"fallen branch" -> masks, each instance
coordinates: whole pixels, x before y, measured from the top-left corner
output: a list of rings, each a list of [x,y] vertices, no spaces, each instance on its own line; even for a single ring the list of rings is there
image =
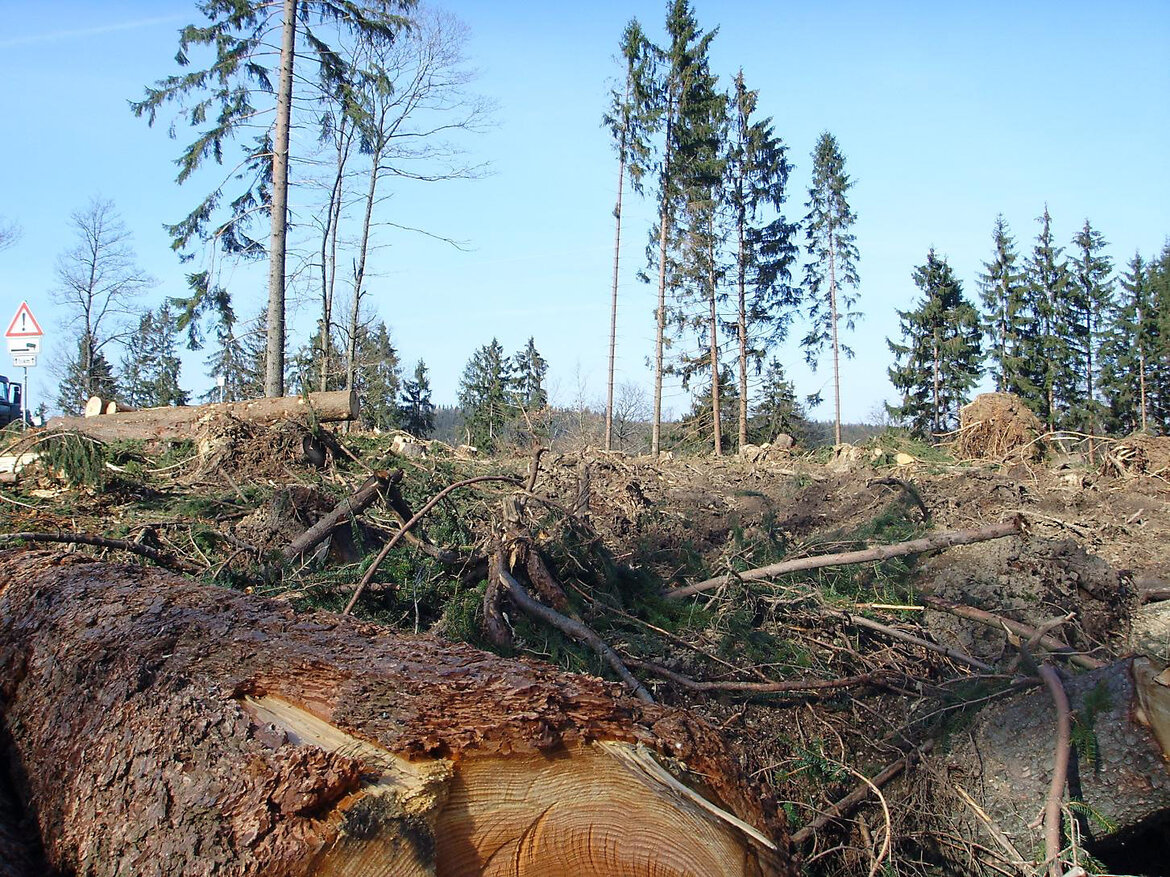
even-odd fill
[[[908,753],[902,758],[889,765],[876,775],[862,783],[792,835],[792,844],[796,846],[808,840],[819,830],[829,823],[850,813],[866,799],[872,790],[879,789],[892,779],[917,762],[934,747],[933,741],[927,741],[923,746]]]
[[[843,617],[851,624],[876,631],[894,639],[944,655],[956,661],[986,672],[996,672],[994,667],[964,653],[897,630],[867,618],[843,613]]]
[[[983,624],[1001,630],[1006,630],[1029,641],[1035,638],[1037,643],[1053,654],[1058,655],[1086,669],[1095,669],[1105,666],[1105,662],[1077,652],[1060,639],[1043,633],[1028,625],[970,606],[935,596],[922,596],[922,602],[934,609]]]
[[[848,565],[882,560],[960,545],[990,540],[1018,534],[1021,530],[1019,518],[979,529],[951,531],[892,545],[882,545],[862,550],[795,559],[741,572],[726,574],[683,587],[665,590],[662,595],[669,599],[677,599],[720,587],[733,581],[756,581],[775,577],[787,573],[840,565]]]
[[[1049,665],[1040,665],[1039,673],[1049,690],[1055,706],[1057,725],[1056,741],[1054,750],[1053,773],[1045,803],[1044,818],[1045,854],[1049,877],[1061,877],[1063,871],[1060,863],[1062,800],[1067,777],[1070,754],[1071,725],[1069,700],[1056,670]]]
[[[377,472],[363,483],[359,489],[344,499],[332,510],[285,547],[282,552],[285,559],[290,560],[313,549],[316,545],[328,538],[343,522],[360,513],[374,503],[385,488],[400,481],[403,476],[402,469],[391,472]]]
[[[453,566],[464,560],[457,552],[436,546],[419,527],[416,532],[412,529],[406,532],[405,539],[413,546],[445,566]],[[398,520],[400,527],[414,516],[414,512],[401,493],[397,483],[391,483],[386,493],[387,506]]]
[[[206,569],[190,562],[136,542],[99,536],[83,533],[67,533],[19,532],[17,533],[0,534],[0,542],[17,541],[66,544],[83,544],[133,553],[151,560],[163,567],[194,575],[202,574]]]
[[[517,579],[510,574],[500,558],[495,565],[501,583],[514,603],[527,613],[556,628],[573,639],[589,646],[610,665],[636,697],[648,703],[653,703],[654,699],[647,689],[631,674],[619,655],[590,628],[581,622],[574,620],[535,600]]]
[[[409,520],[402,526],[386,544],[372,562],[343,611],[342,615],[348,615],[370,582],[387,555],[424,516],[445,497],[456,490],[476,483],[496,481],[517,484],[519,480],[512,476],[486,475],[473,477],[456,482],[442,489],[434,496]]]
[[[767,682],[726,681],[722,682],[696,680],[656,664],[638,659],[626,658],[625,662],[629,665],[641,669],[693,691],[704,691],[737,692],[750,694],[824,690],[845,688],[872,683],[881,680],[882,673],[869,673],[836,679],[802,679]]]

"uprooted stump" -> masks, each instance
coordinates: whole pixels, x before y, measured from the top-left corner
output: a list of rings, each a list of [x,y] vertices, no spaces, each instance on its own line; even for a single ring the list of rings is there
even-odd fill
[[[1043,451],[1039,439],[1044,429],[1039,420],[1019,397],[1010,393],[986,393],[978,395],[972,402],[960,408],[960,428],[952,443],[957,458],[1028,462],[1039,459]]]
[[[155,570],[90,562],[76,556],[11,551],[0,554],[0,707],[8,734],[7,766],[25,812],[35,814],[46,858],[56,870],[87,875],[510,875],[794,875],[787,851],[788,839],[774,802],[746,779],[716,732],[683,712],[624,699],[611,684],[425,637],[403,635],[333,614],[296,615],[284,605],[196,584]]]

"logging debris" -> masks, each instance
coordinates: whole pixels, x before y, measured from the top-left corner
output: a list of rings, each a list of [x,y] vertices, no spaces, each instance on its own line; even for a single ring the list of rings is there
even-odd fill
[[[816,824],[801,837],[812,874],[866,874],[889,836],[888,866],[917,875],[915,862],[989,861],[962,873],[994,873],[1003,863],[975,847],[1002,849],[966,802],[924,791],[927,780],[946,788],[950,742],[882,789],[892,822],[889,834],[870,786],[861,785],[859,809],[816,822],[856,784],[852,769],[871,779],[918,747],[962,737],[981,716],[1020,695],[1016,648],[1056,618],[1064,623],[1034,645],[1039,656],[1109,665],[1135,643],[1153,655],[1165,627],[1139,628],[1140,583],[1170,566],[1170,496],[1165,481],[1148,471],[1108,480],[1083,466],[948,466],[913,446],[914,466],[886,469],[898,446],[859,449],[858,463],[839,472],[805,457],[662,461],[594,453],[466,459],[440,442],[427,442],[425,458],[394,454],[393,436],[335,435],[328,427],[289,421],[271,427],[223,418],[203,426],[227,434],[220,443],[187,441],[160,446],[84,441],[101,452],[102,490],[62,486],[31,467],[0,509],[8,532],[87,533],[147,547],[188,563],[201,579],[283,599],[283,611],[341,610],[352,600],[352,614],[398,630],[426,632],[620,681],[620,673],[589,640],[575,637],[544,610],[587,627],[656,701],[700,714],[740,745],[745,766],[777,790],[795,832]],[[1018,516],[1028,524],[1019,535],[854,565],[805,568],[763,587],[741,577],[744,571],[985,528]],[[360,511],[344,504],[374,474],[401,467],[404,475]],[[709,579],[724,582],[718,598],[664,599],[662,591]],[[1144,819],[1123,829],[1128,851],[1157,848]],[[336,536],[287,560],[284,551],[315,528],[330,530]],[[308,429],[325,447],[325,466],[311,464],[296,438]],[[491,558],[518,583],[538,610],[530,615],[488,563]],[[1065,837],[1078,855],[1111,855],[1098,836]],[[1033,819],[1043,806],[1046,787],[1021,793],[1013,805]],[[1007,839],[979,784],[964,778],[959,783]],[[963,833],[930,818],[957,808],[973,820]],[[932,598],[986,612],[993,623],[954,614]],[[1051,764],[1051,741],[1036,737],[1037,756]],[[1075,680],[1083,668],[1061,662],[1061,673]],[[78,545],[76,553],[116,549]]]

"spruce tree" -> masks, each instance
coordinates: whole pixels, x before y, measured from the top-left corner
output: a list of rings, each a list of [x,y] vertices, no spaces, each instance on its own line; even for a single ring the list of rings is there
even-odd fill
[[[808,420],[798,399],[794,385],[788,379],[782,364],[778,358],[772,357],[765,371],[757,402],[753,407],[753,415],[751,424],[753,440],[761,443],[774,441],[779,434],[791,435],[797,442],[806,442],[809,430]]]
[[[1025,267],[1028,301],[1026,313],[1034,328],[1032,335],[1022,339],[1021,389],[1029,406],[1051,432],[1057,428],[1059,420],[1060,398],[1065,388],[1073,383],[1073,371],[1070,361],[1070,350],[1060,319],[1061,302],[1067,293],[1070,279],[1062,248],[1055,244],[1049,211],[1046,205],[1043,214],[1037,220],[1042,226]]]
[[[984,264],[984,272],[979,275],[980,292],[983,305],[982,322],[988,345],[989,372],[998,392],[1010,392],[1027,399],[1035,396],[1036,388],[1029,382],[1023,353],[1035,338],[1035,326],[1027,312],[1028,298],[1023,274],[1017,266],[1018,255],[1004,216],[1000,214],[996,218],[993,234],[993,258]]]
[[[147,311],[140,316],[137,330],[122,361],[118,383],[122,399],[131,405],[140,408],[186,405],[189,394],[179,384],[181,365],[177,352],[175,317],[166,303],[158,311]]]
[[[1064,335],[1071,351],[1070,362],[1075,377],[1065,395],[1063,406],[1070,426],[1091,436],[1099,431],[1102,418],[1102,406],[1098,396],[1101,347],[1106,326],[1112,317],[1113,304],[1112,263],[1104,251],[1107,244],[1102,234],[1091,227],[1087,218],[1083,228],[1073,239],[1074,253],[1071,264],[1072,278],[1067,293],[1060,301],[1058,312]]]
[[[385,323],[379,320],[373,328],[364,326],[359,329],[354,390],[357,391],[361,405],[361,422],[365,427],[385,430],[399,426],[397,403],[400,385],[398,356]]]
[[[175,250],[187,250],[193,241],[217,241],[226,252],[251,257],[269,255],[269,288],[265,390],[270,397],[284,393],[285,301],[289,171],[294,69],[302,88],[315,81],[323,91],[334,91],[349,82],[354,74],[331,44],[331,37],[391,41],[408,22],[395,12],[411,8],[415,0],[366,0],[282,0],[280,14],[274,13],[273,4],[256,0],[202,0],[198,7],[208,22],[182,28],[176,59],[181,68],[190,68],[192,54],[211,48],[215,56],[210,66],[166,77],[147,89],[143,101],[131,102],[131,112],[153,124],[164,105],[177,104],[184,119],[196,132],[195,140],[184,149],[179,159],[178,183],[186,182],[208,159],[223,164],[225,142],[256,131],[256,120],[272,112],[273,127],[262,126],[244,148],[243,161],[184,219],[169,228]],[[190,315],[205,309],[209,275],[203,272],[190,275],[193,295],[185,302]],[[220,213],[226,189],[233,180],[246,180],[244,191],[229,201],[225,217],[212,220]],[[249,226],[254,218],[266,215],[270,218],[269,246],[265,246]]]
[[[400,397],[401,401],[398,409],[401,428],[412,435],[421,438],[430,434],[435,428],[435,408],[431,398],[431,389],[425,363],[420,359],[417,364],[412,378],[403,381]]]
[[[1148,431],[1150,427],[1150,398],[1153,380],[1152,369],[1157,362],[1158,312],[1153,289],[1151,271],[1139,253],[1135,253],[1126,272],[1117,279],[1121,294],[1101,349],[1101,391],[1107,401],[1107,432],[1126,434],[1137,430]]]
[[[978,380],[981,362],[979,314],[963,295],[961,284],[944,258],[940,259],[932,248],[924,265],[916,267],[912,276],[922,295],[918,307],[910,311],[899,311],[903,344],[886,340],[897,361],[888,371],[891,382],[903,395],[900,404],[887,406],[889,414],[926,439],[957,427],[959,408],[968,401],[969,392]]]
[[[809,259],[805,267],[805,293],[809,302],[808,319],[811,327],[802,342],[808,363],[815,369],[820,355],[828,344],[832,352],[834,383],[834,441],[841,443],[840,381],[840,356],[852,357],[852,350],[840,341],[840,322],[844,320],[845,328],[851,331],[861,314],[855,310],[858,296],[855,290],[859,283],[857,264],[859,256],[852,227],[856,217],[847,200],[847,195],[853,184],[845,170],[845,159],[834,136],[826,131],[820,136],[813,154],[813,172],[805,220],[806,246]]]
[[[91,337],[83,333],[78,342],[78,353],[66,362],[63,377],[58,389],[57,407],[66,415],[78,415],[82,413],[86,403],[91,396],[96,395],[104,399],[114,398],[116,394],[116,382],[112,367],[102,351],[92,349],[89,344]]]
[[[460,386],[459,398],[470,443],[487,451],[493,450],[514,414],[512,362],[505,354],[497,339],[493,340],[476,351],[465,367]]]
[[[1151,289],[1151,299],[1154,304],[1155,315],[1152,321],[1155,337],[1153,344],[1154,362],[1150,372],[1149,401],[1151,419],[1162,435],[1170,434],[1170,242],[1167,242],[1158,257],[1151,261],[1148,270]]]
[[[748,441],[749,368],[758,373],[768,349],[784,339],[800,294],[791,283],[791,270],[799,248],[794,241],[798,228],[782,213],[787,197],[787,183],[791,168],[783,140],[773,131],[771,118],[756,118],[758,92],[747,89],[741,69],[733,82],[725,184],[733,231],[736,314],[734,330],[738,344],[738,438],[740,446]]]
[[[548,403],[548,396],[543,384],[548,370],[548,364],[535,347],[534,338],[530,337],[524,349],[515,354],[512,367],[515,404],[530,414],[544,409]]]
[[[636,193],[642,194],[642,182],[651,154],[649,138],[654,126],[657,109],[654,94],[656,52],[636,19],[630,20],[622,36],[620,50],[625,73],[622,87],[611,92],[611,105],[602,122],[610,130],[619,162],[617,198],[613,213],[615,220],[615,234],[607,390],[605,449],[611,451],[614,408],[614,378],[616,354],[616,335],[623,195],[625,178],[629,175],[631,186]]]
[[[668,317],[666,296],[670,267],[669,248],[672,240],[677,240],[676,219],[685,202],[684,194],[702,183],[696,162],[707,147],[697,123],[710,115],[710,109],[706,104],[713,94],[712,79],[709,68],[709,48],[715,32],[704,34],[699,28],[689,0],[671,0],[665,29],[671,43],[663,53],[656,93],[659,99],[657,116],[663,134],[658,177],[658,220],[653,233],[657,240],[658,288],[656,321],[654,396],[651,431],[651,453],[657,457],[660,450],[663,376],[666,372],[665,352]]]
[[[215,344],[205,362],[208,376],[214,379],[215,385],[200,398],[206,402],[235,401],[263,396],[263,374],[262,363],[257,367],[253,350],[249,349],[248,340],[249,328],[246,324],[241,327],[237,322],[234,311],[229,307],[218,312],[215,330]]]

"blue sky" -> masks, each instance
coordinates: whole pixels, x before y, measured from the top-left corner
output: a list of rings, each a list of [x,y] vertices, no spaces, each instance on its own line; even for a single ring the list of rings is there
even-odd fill
[[[895,309],[910,307],[916,293],[909,274],[932,246],[947,257],[973,300],[997,212],[1005,214],[1021,251],[1028,251],[1047,203],[1058,239],[1066,244],[1087,218],[1106,236],[1116,264],[1159,250],[1170,233],[1170,3],[1160,2],[1054,3],[698,2],[695,9],[704,28],[718,27],[712,65],[726,83],[741,66],[794,161],[789,214],[802,214],[813,145],[823,129],[838,137],[852,179],[864,319],[849,340],[858,356],[842,368],[845,419],[863,419],[894,393],[884,374],[890,361],[884,338],[898,333]],[[468,143],[473,158],[491,162],[492,174],[480,180],[400,187],[388,204],[386,218],[466,242],[462,251],[421,236],[387,230],[375,257],[373,296],[408,369],[421,356],[430,367],[437,402],[454,402],[461,370],[474,349],[496,336],[508,351],[520,349],[531,334],[551,365],[550,381],[556,401],[604,401],[616,164],[600,119],[617,66],[613,55],[626,20],[636,15],[652,37],[660,38],[665,2],[554,4],[455,1],[443,5],[471,28],[467,54],[481,75],[473,88],[498,104],[495,127]],[[70,245],[68,216],[95,195],[113,200],[131,230],[140,261],[161,281],[146,306],[183,292],[183,271],[160,224],[182,218],[202,193],[173,183],[179,143],[131,116],[126,105],[145,85],[173,71],[177,28],[195,17],[193,2],[0,2],[0,113],[7,135],[0,139],[0,214],[24,229],[19,243],[0,255],[0,317],[6,318],[27,298],[46,331],[44,363],[75,344],[50,296],[55,256]],[[653,205],[627,201],[619,325],[619,379],[649,388],[654,290],[636,281]],[[794,341],[777,351],[802,394],[826,388],[830,371],[810,374]],[[265,296],[263,275],[240,269],[231,276],[241,314],[255,313]],[[204,391],[203,353],[185,357],[184,385]],[[49,367],[32,371],[32,403],[56,393]],[[292,312],[295,347],[313,324],[312,304],[305,301]],[[677,414],[690,406],[685,393],[673,386],[665,404]]]

